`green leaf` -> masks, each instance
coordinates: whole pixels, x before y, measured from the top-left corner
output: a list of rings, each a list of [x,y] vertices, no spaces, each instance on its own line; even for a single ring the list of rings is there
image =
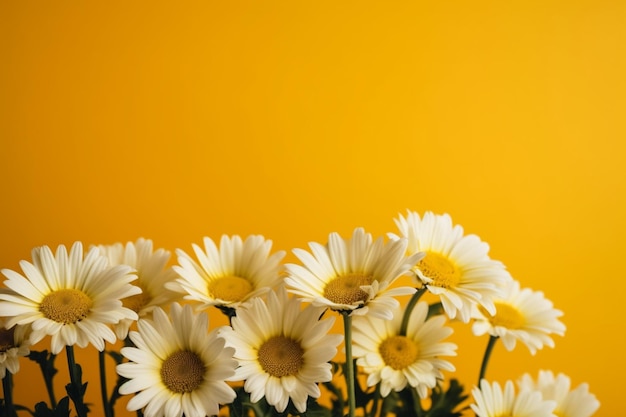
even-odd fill
[[[82,367],[78,364],[76,364],[76,384],[69,383],[65,386],[67,394],[72,400],[75,404],[79,404],[82,410],[78,410],[80,415],[84,415],[88,414],[89,410],[88,405],[84,403],[84,398],[88,383],[82,383]]]
[[[457,379],[451,379],[447,390],[443,391],[440,386],[433,389],[431,397],[432,403],[431,409],[427,413],[427,417],[462,417],[462,411],[468,407],[461,407],[461,405],[469,396],[464,394],[464,387],[459,383]]]
[[[55,409],[50,409],[45,402],[40,402],[35,405],[34,417],[70,417],[69,397],[65,395],[58,403]]]

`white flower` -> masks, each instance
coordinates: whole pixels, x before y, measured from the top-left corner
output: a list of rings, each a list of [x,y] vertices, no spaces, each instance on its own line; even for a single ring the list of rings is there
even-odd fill
[[[286,291],[281,286],[277,293],[271,291],[267,297],[267,302],[260,298],[252,299],[237,310],[237,316],[232,319],[232,328],[225,328],[223,334],[228,344],[236,349],[235,356],[240,365],[234,380],[245,380],[244,387],[245,391],[250,393],[251,401],[256,402],[263,398],[279,412],[283,412],[291,399],[298,412],[306,412],[307,397],[320,397],[320,389],[316,383],[330,381],[332,377],[330,361],[337,352],[336,346],[343,340],[341,335],[327,334],[334,322],[333,318],[318,320],[324,310],[310,305],[302,309],[300,301],[295,298],[288,298]]]
[[[556,401],[556,407],[554,413],[560,417],[590,417],[596,412],[600,405],[594,394],[589,393],[589,387],[587,383],[582,383],[572,390],[570,378],[564,374],[560,373],[555,377],[551,371],[539,371],[538,379],[536,381],[528,374],[524,374],[518,382],[518,386],[522,389],[536,390],[541,392],[544,399]]]
[[[354,315],[367,315],[391,319],[391,309],[399,305],[394,296],[410,294],[415,292],[415,288],[405,287],[391,289],[390,286],[397,278],[410,272],[411,267],[421,258],[422,254],[416,254],[405,258],[407,243],[405,239],[384,243],[382,237],[372,242],[372,236],[360,228],[356,228],[350,240],[345,240],[336,233],[330,233],[327,246],[313,242],[309,244],[312,254],[299,248],[293,251],[304,265],[292,264],[286,265],[288,275],[285,279],[288,291],[301,297],[303,301],[311,302],[314,306],[323,306],[336,311],[350,311]]]
[[[516,394],[513,382],[509,380],[505,383],[504,392],[497,382],[490,383],[484,379],[480,381],[480,390],[477,386],[471,391],[475,402],[469,406],[476,413],[477,417],[557,417],[553,412],[556,402],[548,400],[543,400],[540,392],[529,390],[522,390]]]
[[[4,378],[7,370],[12,374],[16,374],[20,368],[19,358],[29,355],[31,344],[28,337],[30,332],[30,325],[15,325],[9,328],[5,327],[6,318],[0,318],[0,379]]]
[[[554,333],[563,337],[566,327],[559,319],[563,314],[560,310],[554,309],[551,301],[545,299],[542,292],[535,292],[526,288],[520,290],[520,285],[518,281],[512,280],[507,284],[502,298],[495,301],[496,311],[494,315],[479,307],[474,310],[475,321],[472,327],[474,334],[478,336],[488,333],[492,336],[501,338],[506,349],[510,351],[514,348],[518,340],[526,345],[533,355],[545,345],[554,348],[554,342],[550,336]]]
[[[170,252],[163,249],[153,250],[153,241],[140,238],[136,242],[119,243],[112,245],[100,245],[98,250],[109,259],[110,265],[127,265],[131,267],[138,278],[133,284],[141,288],[142,292],[122,300],[123,305],[136,312],[140,318],[146,318],[156,306],[167,307],[178,298],[179,294],[165,288],[166,284],[175,280],[178,276],[172,268],[166,267],[170,257]],[[136,321],[128,319],[123,319],[113,327],[117,336],[121,340],[126,339],[130,326]]]
[[[422,399],[428,397],[428,389],[436,386],[438,380],[444,379],[441,370],[454,371],[455,367],[442,356],[456,356],[456,344],[441,342],[453,332],[451,328],[444,326],[446,318],[440,315],[427,319],[428,304],[420,301],[412,311],[405,336],[400,331],[404,311],[398,308],[393,310],[394,317],[391,321],[365,316],[356,316],[353,322],[353,353],[358,365],[368,374],[367,385],[374,386],[380,382],[381,396],[386,397],[392,390],[399,391],[405,388],[407,384],[416,389]]]
[[[138,393],[126,404],[129,411],[143,409],[145,417],[201,417],[218,414],[220,404],[228,404],[236,398],[234,390],[224,381],[234,374],[237,363],[232,357],[234,349],[224,346],[224,339],[218,336],[217,329],[209,332],[208,327],[208,318],[206,313],[194,314],[190,306],[182,307],[174,302],[170,308],[171,321],[161,307],[156,307],[153,312],[153,320],[141,318],[138,322],[138,332],[130,331],[129,336],[136,347],[123,347],[120,352],[131,361],[117,366],[117,373],[129,380],[118,389],[121,394]]]
[[[285,251],[279,251],[270,256],[272,242],[259,235],[248,236],[244,242],[239,236],[229,237],[225,235],[221,238],[219,250],[211,238],[204,237],[204,250],[197,245],[192,245],[197,261],[180,249],[176,251],[179,265],[172,267],[180,276],[175,285],[166,286],[175,291],[185,293],[185,299],[199,301],[202,309],[211,306],[221,306],[231,308],[236,308],[243,302],[249,299],[263,294],[280,283],[282,279],[280,275],[281,267],[280,262],[285,255]]]
[[[414,268],[420,282],[428,288],[429,292],[440,297],[445,312],[452,320],[458,316],[464,322],[470,322],[472,305],[477,303],[489,311],[495,312],[492,299],[500,293],[500,288],[510,277],[502,263],[491,259],[488,255],[489,246],[475,235],[464,235],[462,226],[453,225],[449,214],[437,215],[427,211],[421,219],[418,213],[409,211],[406,218],[400,215],[395,221],[401,236],[390,234],[391,239],[408,238],[408,253],[426,252],[426,254]]]
[[[32,253],[33,263],[21,260],[20,264],[25,276],[6,268],[1,272],[9,279],[3,282],[16,294],[0,293],[0,316],[8,317],[7,326],[32,324],[31,343],[36,343],[47,335],[51,336],[51,352],[57,354],[66,346],[76,345],[83,347],[90,343],[101,351],[105,348],[104,340],[114,344],[116,338],[109,325],[115,324],[124,319],[137,320],[136,313],[122,305],[121,299],[139,293],[140,289],[130,284],[137,276],[130,274],[130,268],[126,266],[109,267],[106,258],[100,255],[96,248],[92,248],[83,259],[83,248],[79,241],[72,246],[69,255],[64,245],[58,247],[55,254],[46,246],[35,248]]]

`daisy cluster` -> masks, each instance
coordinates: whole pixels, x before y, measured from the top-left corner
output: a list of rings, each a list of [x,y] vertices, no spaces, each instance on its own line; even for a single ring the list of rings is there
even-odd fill
[[[34,248],[31,261],[20,261],[21,272],[3,269],[4,288],[0,289],[0,374],[4,387],[0,415],[14,417],[23,411],[34,416],[89,415],[92,405],[84,402],[86,387],[73,350],[91,345],[98,351],[101,376],[102,416],[113,417],[117,399],[128,395],[127,409],[145,417],[259,416],[461,416],[470,411],[480,417],[529,416],[589,417],[599,408],[599,402],[584,383],[572,389],[569,376],[542,370],[536,378],[527,373],[502,385],[485,377],[493,346],[499,339],[508,351],[524,344],[533,355],[545,346],[554,347],[553,335],[564,336],[562,313],[540,292],[525,288],[511,276],[502,263],[489,257],[489,246],[476,235],[466,234],[448,215],[408,213],[395,219],[397,232],[375,238],[360,227],[347,238],[331,232],[326,243],[311,242],[307,249],[293,249],[297,263],[283,263],[285,251],[272,251],[272,242],[261,236],[222,236],[218,243],[207,236],[189,252],[177,248],[175,263],[166,249],[155,249],[151,240],[85,247],[78,241],[68,250],[63,244],[54,251],[46,246]],[[453,320],[471,325],[475,336],[489,335],[477,385],[467,394],[453,375],[457,345],[449,341],[453,328],[447,325]],[[50,399],[30,408],[12,402],[13,378],[25,357],[40,364]],[[57,402],[54,392],[54,358],[65,349],[70,377],[66,396]],[[115,359],[118,381],[110,390],[103,375],[107,355]],[[208,311],[216,307],[228,317],[228,325],[210,327]],[[336,316],[343,321],[343,333],[333,332]]]

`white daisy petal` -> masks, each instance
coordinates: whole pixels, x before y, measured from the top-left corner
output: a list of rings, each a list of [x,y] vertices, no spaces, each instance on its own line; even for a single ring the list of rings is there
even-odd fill
[[[192,245],[196,257],[200,263],[194,262],[191,257],[181,250],[177,250],[178,264],[172,268],[180,275],[176,281],[178,285],[169,284],[167,287],[186,294],[185,299],[201,302],[200,308],[205,308],[214,305],[235,308],[250,299],[260,295],[280,283],[281,261],[285,254],[282,250],[269,257],[272,242],[259,235],[248,236],[244,242],[239,236],[229,237],[225,235],[221,237],[219,250],[210,238],[204,237],[204,251],[197,245]]]
[[[553,412],[556,404],[554,401],[543,399],[539,391],[523,390],[516,394],[514,388],[513,381],[506,381],[504,392],[498,382],[490,383],[483,379],[480,383],[480,388],[476,387],[471,391],[475,402],[469,405],[474,412],[479,417],[523,416],[524,417],[557,417]]]
[[[554,347],[554,342],[551,338],[552,334],[563,336],[566,329],[564,324],[559,319],[563,313],[555,309],[550,301],[546,299],[542,292],[534,292],[529,289],[521,289],[518,281],[510,280],[504,288],[502,296],[493,301],[496,308],[495,315],[491,315],[486,309],[476,306],[471,313],[474,319],[473,330],[474,334],[479,335],[488,332],[491,336],[500,337],[506,349],[511,351],[515,346],[517,341],[524,343],[533,355],[545,346]]]
[[[66,346],[78,345],[80,347],[90,343],[100,350],[104,348],[104,341],[115,342],[115,336],[105,324],[117,323],[121,317],[128,316],[120,300],[120,295],[133,292],[133,287],[128,283],[133,279],[127,268],[109,268],[105,259],[97,250],[92,250],[83,258],[82,244],[77,242],[72,245],[69,255],[66,248],[62,245],[57,248],[55,257],[46,245],[32,250],[33,262],[20,261],[24,275],[14,272],[3,271],[9,280],[4,283],[15,292],[9,295],[0,295],[0,312],[11,311],[11,322],[23,324],[31,324],[33,328],[33,340],[39,340],[45,335],[51,335],[51,352],[57,354]],[[108,306],[104,310],[101,306]]]
[[[444,356],[455,356],[456,344],[441,341],[453,331],[443,325],[445,321],[439,316],[427,319],[428,303],[418,302],[410,314],[409,327],[406,335],[400,333],[403,311],[398,307],[391,310],[393,318],[389,320],[380,319],[364,316],[355,317],[353,321],[353,352],[358,364],[368,376],[367,383],[370,387],[382,380],[381,395],[386,396],[393,390],[398,391],[404,389],[407,383],[418,390],[420,396],[436,385],[442,370],[455,369],[449,362],[440,358]]]
[[[336,233],[330,233],[326,246],[313,242],[309,244],[312,254],[297,248],[293,252],[304,265],[286,264],[286,271],[288,275],[285,279],[288,291],[317,306],[324,306],[337,311],[349,311],[355,315],[367,314],[382,317],[389,317],[388,308],[398,302],[392,296],[401,294],[402,290],[394,290],[389,287],[400,276],[410,273],[412,266],[404,255],[406,244],[405,240],[384,243],[380,238],[375,241],[361,228],[356,228],[353,233],[351,239],[344,240]]]
[[[291,398],[300,412],[305,412],[307,395],[316,397],[320,395],[317,383],[330,381],[332,377],[329,362],[337,353],[336,347],[342,340],[341,336],[326,334],[331,327],[326,319],[318,321],[323,310],[309,305],[302,310],[298,299],[289,297],[282,285],[276,292],[270,292],[266,301],[258,298],[241,306],[232,322],[232,330],[225,329],[222,333],[227,345],[235,349],[235,358],[241,366],[237,369],[237,377],[245,379],[244,388],[250,395],[251,401],[256,402],[263,398],[279,412],[283,412]],[[299,313],[295,319],[284,319],[285,315]]]
[[[524,374],[517,382],[519,388],[523,390],[540,391],[544,400],[551,400],[556,402],[554,413],[561,417],[591,417],[597,410],[601,406],[595,395],[589,392],[588,384],[584,383],[571,390],[571,381],[569,377],[561,373],[555,376],[552,371],[540,371],[536,380],[531,377],[528,373]]]
[[[4,378],[7,370],[12,374],[16,374],[20,368],[20,358],[29,355],[30,351],[30,347],[32,343],[30,339],[31,329],[30,325],[15,325],[7,328],[7,319],[0,316],[0,340],[2,344],[0,352],[0,378]]]
[[[464,322],[469,322],[471,307],[475,304],[481,305],[488,309],[492,308],[491,300],[500,294],[501,286],[511,279],[502,263],[491,260],[488,255],[489,246],[474,235],[463,235],[462,227],[453,225],[449,214],[437,215],[427,211],[421,219],[417,213],[409,211],[406,218],[402,216],[395,220],[400,232],[399,236],[391,234],[392,239],[406,238],[408,242],[408,251],[413,254],[421,252],[425,255],[415,266],[415,271],[420,281],[425,284],[431,293],[440,296],[446,314],[451,318],[459,317]]]
[[[119,388],[122,394],[137,394],[128,402],[128,411],[144,408],[144,415],[184,415],[195,416],[214,415],[219,408],[219,404],[228,404],[234,400],[236,394],[228,385],[225,380],[235,375],[236,362],[232,357],[233,349],[225,349],[217,330],[207,331],[208,319],[206,313],[194,314],[191,306],[181,306],[175,303],[171,305],[170,319],[160,307],[156,307],[154,311],[155,320],[140,319],[138,323],[138,332],[130,332],[131,339],[136,342],[136,348],[124,348],[120,351],[130,362],[118,365],[116,369],[119,374],[130,379]],[[172,329],[177,329],[176,335],[172,337]]]
[[[102,254],[106,256],[111,266],[127,266],[131,268],[138,279],[132,281],[132,285],[139,288],[135,294],[125,296],[122,300],[123,306],[132,310],[140,317],[148,317],[156,306],[167,307],[178,298],[179,294],[167,288],[179,277],[173,269],[166,267],[170,257],[170,252],[163,249],[154,249],[152,241],[140,237],[136,242],[128,242],[124,245],[117,243],[110,245],[101,245],[97,247]],[[127,335],[130,328],[135,319],[130,321],[120,321],[115,327],[115,332],[120,339],[124,339]]]

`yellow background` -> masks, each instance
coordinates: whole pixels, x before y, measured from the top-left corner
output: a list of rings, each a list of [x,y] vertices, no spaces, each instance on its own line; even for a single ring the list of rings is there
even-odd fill
[[[188,250],[205,236],[260,233],[273,240],[276,250],[303,247],[310,241],[325,242],[329,232],[348,234],[359,225],[377,236],[396,230],[392,218],[407,210],[449,212],[454,221],[490,244],[492,257],[503,261],[523,286],[543,291],[565,315],[566,337],[555,337],[556,349],[544,349],[533,357],[523,345],[510,354],[497,345],[487,376],[500,381],[544,368],[568,374],[576,385],[586,381],[603,404],[596,416],[613,417],[623,414],[624,342],[624,248],[626,196],[626,82],[626,3],[621,0],[504,1],[350,1],[46,2],[0,1],[0,267],[18,269],[19,259],[30,259],[31,247],[83,241],[86,245],[151,238],[159,248]],[[459,345],[458,376],[469,389],[475,382],[486,339],[474,338],[466,327],[452,337]],[[25,362],[16,378],[17,400],[29,404],[46,397],[35,367]],[[89,351],[79,355],[85,367],[95,367],[96,353]],[[97,380],[90,378],[88,394],[99,405]],[[59,360],[58,397],[62,392],[64,362]]]

